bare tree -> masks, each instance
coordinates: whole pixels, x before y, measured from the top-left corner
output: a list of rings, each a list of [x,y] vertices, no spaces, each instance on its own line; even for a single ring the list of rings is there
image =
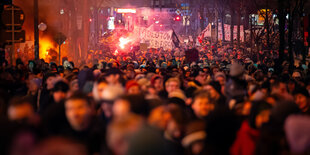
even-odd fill
[[[221,23],[222,31],[222,41],[225,41],[225,36],[224,23],[224,19],[227,7],[227,5],[229,1],[230,0],[216,0],[215,3],[216,9],[220,17],[222,24]]]

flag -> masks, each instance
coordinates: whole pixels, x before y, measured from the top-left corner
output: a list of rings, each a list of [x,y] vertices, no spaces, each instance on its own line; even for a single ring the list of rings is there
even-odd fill
[[[198,37],[199,38],[197,39],[202,41],[205,37],[211,37],[211,24],[207,24],[209,25],[202,31]]]

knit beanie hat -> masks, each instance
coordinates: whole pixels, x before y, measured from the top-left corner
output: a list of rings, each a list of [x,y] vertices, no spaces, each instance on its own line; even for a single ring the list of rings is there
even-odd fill
[[[307,97],[308,99],[310,97],[309,93],[307,89],[303,87],[297,87],[299,88],[295,88],[294,92],[293,90],[293,95],[301,94]]]
[[[101,94],[98,95],[100,95],[100,99],[103,101],[108,102],[112,102],[124,94],[124,90],[123,87],[119,86],[114,86],[108,85],[110,86],[107,86]]]
[[[139,85],[135,80],[131,80],[127,82],[125,87],[126,89],[127,92],[131,87],[135,86],[139,86]]]
[[[195,142],[199,141],[203,141],[206,138],[205,125],[204,121],[197,120],[189,123],[188,124],[185,129],[185,134],[184,139],[183,137],[181,144],[182,142],[183,147],[188,147]]]

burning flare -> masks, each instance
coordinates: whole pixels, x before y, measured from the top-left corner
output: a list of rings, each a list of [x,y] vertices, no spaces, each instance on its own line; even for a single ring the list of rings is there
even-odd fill
[[[115,50],[114,55],[117,55],[118,54],[118,50]]]
[[[49,52],[48,52],[51,48],[55,48],[53,42],[47,38],[40,38],[39,44],[40,43],[39,47],[40,47],[39,51],[40,57],[41,58],[45,60],[48,60],[49,56]]]
[[[124,49],[126,44],[130,42],[131,40],[130,39],[121,37],[120,39],[119,37],[120,44],[119,45],[121,49]]]

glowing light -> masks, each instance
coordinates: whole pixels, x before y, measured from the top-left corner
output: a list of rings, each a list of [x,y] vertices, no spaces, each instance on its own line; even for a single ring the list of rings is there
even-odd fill
[[[92,19],[90,17],[89,22],[92,22]]]
[[[136,9],[128,9],[122,8],[124,9],[117,9],[117,11],[115,12],[120,13],[136,13]]]
[[[162,23],[161,25],[160,23],[160,27],[163,27]]]
[[[61,9],[60,12],[60,14],[64,14],[64,9]]]
[[[119,53],[118,50],[115,50],[114,55],[117,55]]]
[[[177,21],[180,21],[180,16],[178,16],[174,19]]]
[[[49,54],[48,50],[52,48],[54,48],[54,44],[53,43],[50,39],[46,38],[40,38],[39,45],[40,43],[39,48],[40,46],[39,52],[40,58],[42,58],[46,60],[47,59]]]
[[[124,49],[126,44],[130,42],[130,39],[121,37],[120,39],[119,37],[120,44],[119,45],[121,49]]]

